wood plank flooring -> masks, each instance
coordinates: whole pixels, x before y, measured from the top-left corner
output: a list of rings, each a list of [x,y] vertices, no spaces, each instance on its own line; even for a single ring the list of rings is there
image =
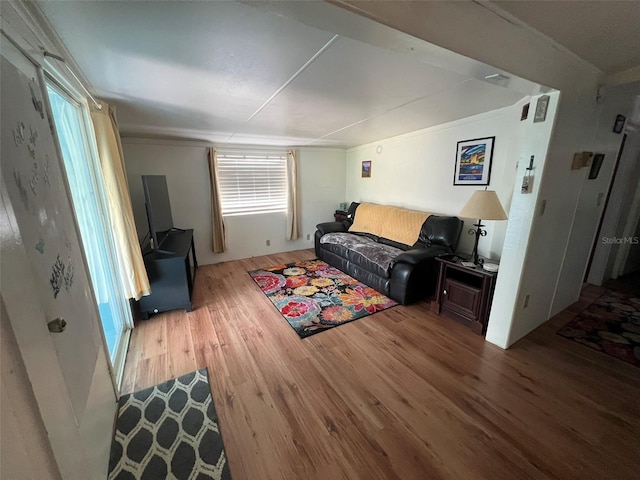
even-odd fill
[[[200,267],[196,277],[193,312],[176,311],[160,314],[138,324],[132,335],[121,393],[128,393],[207,366],[233,480],[300,479],[543,479],[637,479],[640,475],[640,369],[556,335],[557,330],[598,297],[603,289],[587,286],[580,301],[504,352],[455,321],[432,314],[426,301],[407,307],[399,306],[301,340],[245,272],[249,270],[315,257],[311,249]]]

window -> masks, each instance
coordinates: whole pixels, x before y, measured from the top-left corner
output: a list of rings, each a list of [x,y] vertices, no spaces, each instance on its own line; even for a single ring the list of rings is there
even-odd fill
[[[223,215],[237,215],[261,213],[283,212],[287,210],[287,165],[286,152],[273,152],[269,153],[255,152],[247,153],[221,150],[217,155],[220,195]]]

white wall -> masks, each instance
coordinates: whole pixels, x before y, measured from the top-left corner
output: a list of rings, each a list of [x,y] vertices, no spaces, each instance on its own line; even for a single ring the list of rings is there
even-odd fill
[[[476,186],[453,186],[453,179],[457,142],[477,138],[495,136],[492,168],[489,188],[496,191],[506,211],[509,210],[519,155],[519,146],[522,127],[520,121],[521,107],[530,100],[524,100],[513,106],[469,117],[465,119],[394,137],[347,150],[347,173],[346,196],[348,201],[369,202],[403,207],[432,213],[457,216],[460,210],[475,190],[485,188]],[[495,259],[500,259],[507,222],[485,221],[488,234],[479,241],[479,254]],[[466,233],[477,219],[465,219],[465,224],[457,251],[471,253],[475,237]],[[361,161],[372,160],[372,174],[370,178],[361,178]],[[382,148],[380,155],[376,151],[378,146]]]
[[[512,186],[513,194],[502,253],[503,254],[492,305],[486,339],[504,348],[512,343],[510,340],[514,323],[515,310],[522,304],[520,277],[525,267],[526,254],[530,247],[531,238],[529,234],[536,219],[543,221],[548,212],[547,203],[539,198],[544,171],[548,166],[548,147],[558,103],[559,93],[551,93],[545,122],[533,123],[531,115],[522,125],[519,149],[519,163],[515,181]],[[521,194],[521,181],[525,174],[532,154],[534,156],[533,171],[533,188],[531,193]],[[532,98],[530,112],[535,110],[537,97]],[[541,256],[538,261],[545,261],[547,256]],[[536,308],[532,303],[531,308]]]
[[[548,319],[552,312],[566,307],[577,299],[588,256],[571,260],[572,265],[562,272],[571,237],[582,239],[592,231],[592,226],[574,222],[582,187],[583,175],[570,169],[573,153],[586,150],[599,151],[601,146],[597,132],[606,127],[597,125],[596,91],[604,76],[600,71],[535,31],[522,25],[504,12],[494,12],[495,5],[475,2],[412,2],[404,4],[402,9],[395,8],[392,2],[346,2],[361,14],[426,41],[478,60],[503,71],[561,90],[556,119],[547,155],[542,163],[545,167],[535,194],[536,209],[526,209],[520,220],[523,231],[514,232],[513,214],[509,225],[514,241],[528,237],[526,256],[521,272],[508,266],[509,274],[505,275],[505,250],[486,339],[500,346],[507,347]],[[472,42],[467,36],[453,34],[451,26],[456,25],[455,31],[473,30],[479,24],[483,25],[483,35],[474,37]],[[543,202],[547,203],[543,220],[533,216]],[[521,295],[530,295],[529,309],[523,308]],[[500,316],[496,315],[496,305],[501,305]],[[508,230],[505,245],[510,241]],[[506,275],[509,281],[501,281]],[[562,289],[558,288],[561,279]]]
[[[123,138],[123,149],[138,234],[142,237],[148,230],[141,179],[142,174],[166,175],[174,223],[177,228],[193,228],[197,259],[201,265],[312,247],[316,223],[333,220],[333,213],[344,200],[345,184],[345,151],[341,149],[323,148],[298,148],[298,170],[301,237],[295,241],[286,241],[286,217],[284,213],[232,216],[225,217],[227,251],[223,253],[212,253],[210,192],[206,145],[187,141],[173,141],[132,138]],[[270,240],[270,246],[266,246],[266,240]]]

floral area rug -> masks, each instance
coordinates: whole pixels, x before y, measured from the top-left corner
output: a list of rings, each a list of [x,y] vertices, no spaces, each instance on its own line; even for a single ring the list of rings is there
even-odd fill
[[[250,275],[300,337],[303,338],[395,306],[397,303],[373,289],[361,283],[337,269],[320,260],[315,259],[250,271]]]
[[[600,298],[556,333],[565,337],[629,363],[640,368],[640,295],[633,293],[628,293],[610,290],[606,292]]]

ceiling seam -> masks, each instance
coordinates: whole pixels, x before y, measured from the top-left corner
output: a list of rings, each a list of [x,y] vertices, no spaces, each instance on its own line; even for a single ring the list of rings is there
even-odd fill
[[[445,90],[447,90],[452,87],[447,87],[434,92],[409,101],[405,103],[384,111],[345,126],[321,136],[311,140],[302,145],[305,146],[334,134],[352,127],[375,118],[406,106],[432,96],[436,95]],[[453,88],[460,86],[473,80],[472,78],[468,78],[454,85]]]
[[[243,126],[247,124],[266,107],[286,88],[301,74],[336,41],[339,36],[336,34],[320,49],[301,67],[280,87],[244,122]],[[227,142],[237,134],[240,128],[238,128],[224,141]]]
[[[537,29],[530,25],[522,19],[500,7],[489,0],[471,0],[477,5],[496,15],[517,28],[523,28],[547,42],[554,48],[561,52],[570,56],[582,65],[594,70],[598,73],[602,74],[604,73],[601,69],[559,42],[549,35]]]

